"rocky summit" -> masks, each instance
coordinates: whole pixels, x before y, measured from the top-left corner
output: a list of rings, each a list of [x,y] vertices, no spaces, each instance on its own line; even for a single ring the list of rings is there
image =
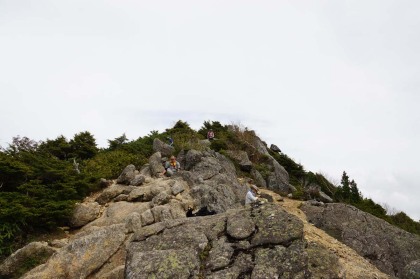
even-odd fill
[[[302,202],[279,196],[291,194],[296,190],[289,182],[289,176],[285,168],[274,159],[263,142],[256,138],[255,148],[267,163],[263,176],[253,165],[246,152],[230,151],[223,154],[210,149],[207,142],[200,150],[182,150],[176,157],[184,169],[169,178],[162,176],[164,157],[173,152],[173,148],[157,140],[153,142],[154,153],[145,165],[138,169],[133,165],[128,165],[116,180],[101,180],[104,188],[76,205],[64,237],[41,242],[33,242],[11,254],[0,266],[0,278],[21,278],[28,279],[55,278],[59,279],[76,278],[102,279],[143,278],[184,278],[189,279],[214,278],[293,278],[297,279],[314,278],[377,278],[419,278],[420,238],[394,227],[384,221],[346,205],[330,203],[332,199],[312,184],[308,184],[312,194],[316,192],[321,201]],[[256,184],[266,187],[261,195],[266,201],[257,205],[244,205],[244,199],[249,187],[241,173],[253,177]],[[36,263],[34,269],[24,270],[28,262]],[[187,212],[192,212],[193,217],[187,218]]]

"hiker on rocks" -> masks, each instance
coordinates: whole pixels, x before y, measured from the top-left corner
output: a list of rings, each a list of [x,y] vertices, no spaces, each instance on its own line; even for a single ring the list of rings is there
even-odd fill
[[[207,134],[207,139],[211,141],[214,140],[215,135],[212,129],[210,129]]]
[[[167,137],[168,143],[169,146],[173,146],[174,142],[173,138],[171,137]]]
[[[177,163],[175,156],[171,156],[169,162],[168,160],[165,164],[165,169],[163,173],[165,175],[168,177],[171,177],[172,175],[180,170],[180,165],[178,161]]]
[[[258,200],[257,194],[257,190],[255,188],[251,187],[248,191],[245,198],[245,205],[252,204],[256,203]]]

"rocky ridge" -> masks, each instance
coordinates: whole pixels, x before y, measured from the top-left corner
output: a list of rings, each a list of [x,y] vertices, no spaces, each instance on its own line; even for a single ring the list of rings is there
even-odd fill
[[[108,187],[76,206],[68,237],[46,243],[33,243],[15,252],[0,265],[0,278],[11,278],[31,254],[44,253],[43,263],[26,273],[21,278],[390,278],[396,274],[386,275],[350,248],[309,223],[300,208],[301,202],[286,199],[279,203],[281,197],[267,189],[262,192],[274,202],[257,207],[244,207],[242,202],[248,187],[236,175],[235,165],[226,157],[209,149],[183,151],[177,157],[184,167],[183,171],[170,179],[159,176],[163,160],[160,148],[168,148],[158,142],[154,145],[156,153],[151,156],[148,164],[137,170],[133,165],[127,166],[116,181],[104,181]],[[284,194],[293,190],[289,185],[287,172],[269,154],[264,144],[257,138],[255,144],[272,162],[271,173],[265,181],[268,188]],[[189,206],[196,209],[206,208],[219,214],[210,216],[185,218]],[[411,261],[404,269],[405,274],[415,274],[418,263]],[[256,170],[251,168],[254,178],[258,177]],[[245,157],[241,155],[240,162],[246,162]],[[309,221],[313,219],[313,215],[308,214]]]

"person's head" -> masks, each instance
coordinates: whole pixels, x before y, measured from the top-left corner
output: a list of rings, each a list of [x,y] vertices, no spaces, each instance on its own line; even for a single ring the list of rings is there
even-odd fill
[[[171,162],[175,162],[176,160],[175,156],[172,155],[170,158],[170,160]]]
[[[253,194],[256,195],[257,195],[257,190],[255,188],[251,187],[250,189]]]

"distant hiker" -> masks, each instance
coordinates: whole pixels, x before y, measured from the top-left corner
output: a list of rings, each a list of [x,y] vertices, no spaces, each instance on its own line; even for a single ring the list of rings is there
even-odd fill
[[[246,195],[245,201],[245,205],[250,204],[256,203],[258,199],[257,194],[257,190],[255,188],[251,187],[248,191]]]
[[[245,199],[245,205],[252,204],[256,203],[258,200],[257,193],[255,189],[254,188],[250,188],[247,193]]]
[[[174,142],[173,138],[171,137],[167,137],[169,146],[173,146]]]
[[[214,140],[215,135],[212,129],[210,129],[207,134],[207,139],[211,141]]]
[[[178,161],[177,163],[175,156],[171,156],[170,159],[170,161],[167,161],[165,164],[165,169],[163,173],[165,175],[168,177],[172,176],[172,175],[180,170],[180,165]]]

